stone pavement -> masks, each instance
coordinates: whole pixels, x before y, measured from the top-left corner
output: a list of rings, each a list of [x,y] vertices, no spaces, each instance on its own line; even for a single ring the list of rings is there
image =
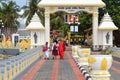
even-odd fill
[[[52,60],[52,56],[50,60],[46,60],[42,57],[39,59],[34,63],[26,70],[25,70],[20,74],[22,75],[20,75],[13,80],[85,80],[84,76],[82,75],[80,70],[77,66],[71,55],[71,47],[69,47],[71,46],[67,47],[65,54],[65,56],[64,60],[60,60],[59,57],[55,60]],[[113,62],[111,69],[109,70],[111,74],[111,79],[109,80],[120,80],[119,78],[120,72],[120,60],[115,61],[117,60],[113,58],[115,57],[112,58],[114,59]],[[92,54],[100,54],[97,52],[92,52]]]
[[[42,57],[41,59],[37,61],[35,65],[22,76],[20,80],[85,80],[85,79],[80,70],[77,66],[71,55],[71,51],[66,51],[65,54],[65,58],[62,60],[58,59],[60,58],[58,56],[57,59],[53,60],[52,58],[48,60],[46,60]]]

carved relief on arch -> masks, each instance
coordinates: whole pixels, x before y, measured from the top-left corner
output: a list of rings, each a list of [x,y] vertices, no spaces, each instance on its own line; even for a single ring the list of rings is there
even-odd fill
[[[50,17],[50,13],[46,12],[45,13],[45,17]]]
[[[55,7],[49,7],[50,13],[54,13],[55,11]]]
[[[53,13],[60,11],[62,11],[68,13],[73,13],[82,12],[86,12],[92,14],[92,13],[97,11],[98,10],[95,10],[99,8],[89,7],[46,7],[45,10],[46,12]]]
[[[91,13],[93,13],[93,7],[86,7],[86,12]]]
[[[98,13],[97,12],[93,12],[93,16],[96,17],[98,17]]]

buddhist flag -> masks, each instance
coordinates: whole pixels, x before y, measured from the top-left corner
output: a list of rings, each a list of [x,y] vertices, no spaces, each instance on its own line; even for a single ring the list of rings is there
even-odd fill
[[[67,15],[64,15],[64,22],[67,23]]]
[[[76,14],[68,14],[64,15],[64,22],[67,23],[73,23],[73,22],[77,23],[78,21],[78,15]]]
[[[71,21],[71,15],[69,13],[67,16],[67,22],[70,23]]]

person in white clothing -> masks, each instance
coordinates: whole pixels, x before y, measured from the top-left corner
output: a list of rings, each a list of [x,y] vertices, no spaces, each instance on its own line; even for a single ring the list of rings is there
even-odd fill
[[[49,59],[49,52],[48,43],[47,41],[43,47],[43,50],[45,58],[46,59],[50,60]]]

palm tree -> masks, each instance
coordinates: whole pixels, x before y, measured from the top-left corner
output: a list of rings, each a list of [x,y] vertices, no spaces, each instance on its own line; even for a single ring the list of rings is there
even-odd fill
[[[2,17],[2,10],[0,6],[0,20]]]
[[[0,0],[0,2],[1,2],[5,0]]]
[[[16,5],[16,3],[12,1],[7,1],[9,2],[2,2],[1,5],[1,10],[0,8],[1,12],[0,14],[2,15],[1,18],[3,21],[5,27],[3,28],[7,30],[3,32],[6,34],[6,33],[8,34],[12,34],[11,33],[7,33],[8,32],[8,31],[7,27],[8,28],[16,27],[17,28],[18,21],[17,20],[18,15],[19,16],[17,12],[20,10],[18,5]],[[10,30],[9,32],[11,32]]]
[[[18,22],[17,21],[17,17],[20,16],[16,13],[19,11],[19,6],[17,6],[15,2],[11,1],[10,1],[7,3],[3,2],[2,5],[2,13],[4,14],[2,18],[3,22],[4,22],[4,26],[7,27],[15,27]]]
[[[30,0],[29,5],[30,6],[24,6],[21,8],[25,10],[25,11],[22,16],[23,18],[27,17],[26,24],[27,26],[28,24],[35,13],[37,13],[40,18],[42,23],[44,23],[44,19],[43,21],[44,17],[44,9],[39,8],[37,5],[38,4],[40,0]]]

